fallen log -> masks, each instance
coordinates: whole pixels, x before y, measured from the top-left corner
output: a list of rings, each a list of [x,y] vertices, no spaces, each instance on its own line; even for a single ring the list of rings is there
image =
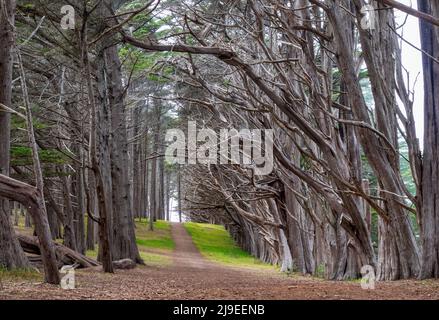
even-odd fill
[[[127,259],[123,259],[115,261],[112,262],[115,269],[126,269],[124,270],[136,268],[137,264],[133,260],[126,258]]]
[[[77,264],[79,268],[85,268],[97,266],[101,264],[95,260],[85,256],[61,244],[55,243],[55,251],[59,269],[64,265],[70,265]],[[36,255],[41,255],[38,239],[37,237],[28,236],[17,234],[17,237],[19,241],[21,246],[26,253]],[[34,262],[38,264],[38,257],[33,257]]]

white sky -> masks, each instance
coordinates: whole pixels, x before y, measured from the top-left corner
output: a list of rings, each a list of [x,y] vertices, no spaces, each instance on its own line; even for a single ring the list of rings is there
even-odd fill
[[[410,84],[407,84],[410,90],[414,89],[414,104],[413,106],[417,135],[420,140],[420,145],[422,149],[423,133],[423,126],[424,122],[423,115],[423,88],[422,65],[422,57],[420,51],[416,49],[404,42],[402,44],[402,59],[404,67],[406,68],[410,75]],[[417,18],[395,10],[398,24],[402,24],[407,16],[407,19],[404,27],[399,30],[400,35],[402,35],[404,39],[420,49],[419,22]],[[399,2],[417,9],[417,3],[413,0],[399,0]],[[416,77],[417,77],[415,86],[413,87]]]

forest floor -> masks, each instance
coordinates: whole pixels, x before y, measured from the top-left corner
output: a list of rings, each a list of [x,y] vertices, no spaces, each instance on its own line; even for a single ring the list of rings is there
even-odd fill
[[[42,283],[40,279],[4,278],[0,286],[0,299],[166,299],[324,299],[439,299],[439,281],[435,280],[418,281],[412,280],[388,282],[377,282],[375,290],[363,290],[358,281],[349,281],[339,282],[295,275],[286,275],[273,268],[264,268],[257,265],[253,267],[243,266],[233,266],[212,261],[201,255],[183,224],[172,224],[171,233],[175,246],[173,251],[169,251],[171,263],[140,266],[132,270],[117,270],[115,274],[106,274],[101,272],[100,267],[80,270],[76,271],[76,288],[72,290],[63,290],[58,287]]]

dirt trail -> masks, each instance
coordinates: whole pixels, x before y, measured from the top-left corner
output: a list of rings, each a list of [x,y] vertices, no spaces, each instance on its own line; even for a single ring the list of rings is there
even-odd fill
[[[172,224],[172,235],[176,245],[173,257],[173,264],[168,266],[153,267],[149,266],[141,266],[133,270],[119,270],[114,274],[105,274],[99,268],[79,270],[76,275],[76,290],[63,290],[58,287],[41,283],[25,281],[3,281],[3,287],[0,291],[0,299],[229,299],[233,300],[244,299],[439,299],[439,280],[417,281],[412,280],[377,283],[375,290],[362,290],[359,281],[351,282],[343,282],[329,281],[308,277],[298,276],[287,276],[275,270],[267,269],[255,269],[230,267],[207,261],[203,258],[194,245],[189,235],[181,224]]]
[[[204,269],[208,267],[207,262],[202,256],[194,244],[191,237],[181,223],[171,223],[171,233],[175,244],[175,248],[173,256],[175,266],[181,268],[187,268]]]

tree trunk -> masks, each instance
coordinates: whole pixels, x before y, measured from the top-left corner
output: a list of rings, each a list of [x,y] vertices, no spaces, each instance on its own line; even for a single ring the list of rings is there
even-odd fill
[[[160,205],[159,201],[160,191],[160,181],[158,173],[158,159],[157,157],[159,149],[160,133],[160,123],[161,119],[160,114],[160,109],[156,102],[154,102],[154,116],[155,126],[153,132],[153,146],[152,153],[153,157],[152,161],[151,170],[150,198],[149,219],[149,225],[151,232],[153,229],[153,223],[158,217]]]
[[[42,258],[45,274],[45,281],[49,283],[56,284],[60,284],[60,276],[57,267],[56,260],[56,256],[54,248],[54,244],[51,238],[50,228],[48,219],[44,194],[44,182],[41,164],[38,151],[38,147],[35,136],[32,111],[30,103],[26,79],[26,75],[24,70],[22,58],[19,50],[17,50],[17,54],[20,74],[21,83],[26,113],[26,121],[29,144],[32,155],[33,168],[35,179],[35,185],[36,197],[34,198],[36,206],[32,208],[34,204],[30,204],[29,211],[33,219],[35,226],[35,232],[38,237],[41,246]]]
[[[64,245],[76,251],[77,250],[74,223],[74,214],[73,207],[71,199],[71,177],[66,177],[64,172],[61,172],[62,189],[63,193],[64,207]]]
[[[121,63],[118,56],[117,46],[113,45],[105,49],[106,68],[108,77],[107,81],[109,100],[111,111],[112,144],[111,147],[111,167],[113,211],[113,240],[112,247],[114,260],[118,260],[128,258],[139,263],[143,262],[141,258],[137,247],[134,230],[134,222],[131,210],[130,195],[130,189],[128,169],[128,146],[126,122],[124,99],[125,91],[122,85]]]
[[[0,39],[2,43],[0,47],[0,103],[5,105],[11,108],[12,80],[12,70],[13,66],[12,57],[12,48],[14,44],[14,29],[13,31],[15,12],[15,0],[6,0],[0,2]],[[8,268],[26,268],[29,264],[15,236],[10,215],[11,211],[10,204],[8,199],[0,198],[0,266]],[[9,177],[10,169],[10,113],[3,111],[0,106],[0,173]]]
[[[422,182],[422,209],[420,217],[422,248],[422,256],[420,277],[424,279],[433,277],[438,279],[439,275],[439,171],[439,64],[427,55],[439,60],[439,27],[432,25],[420,19],[421,45],[425,54],[422,55],[423,61],[424,83],[424,140],[423,159]],[[439,5],[437,1],[425,0],[418,0],[418,4],[419,10],[435,17],[439,17]]]
[[[56,260],[56,256],[53,242],[52,242],[45,208],[43,200],[44,198],[40,191],[36,188],[21,182],[0,174],[0,196],[19,202],[25,206],[34,219],[36,231],[39,241],[45,274],[45,281],[54,284],[59,284],[60,280]]]
[[[112,256],[112,217],[113,213],[112,198],[111,163],[110,155],[111,151],[111,136],[110,132],[111,126],[111,113],[107,98],[105,63],[104,52],[100,51],[96,59],[97,69],[97,82],[99,102],[94,121],[96,140],[95,144],[92,143],[92,151],[97,153],[92,158],[92,164],[95,175],[96,189],[99,206],[99,237],[100,241],[98,257],[102,260],[104,272],[113,273]]]
[[[177,198],[178,204],[178,215],[179,221],[181,224],[182,220],[182,202],[181,195],[182,197],[181,190],[181,168],[182,167],[178,166],[177,173],[177,186],[178,200]]]
[[[98,205],[96,195],[96,186],[93,173],[91,170],[87,170],[88,174],[88,187],[86,188],[87,196],[87,212],[94,216],[98,216],[99,209],[98,211]],[[88,215],[87,217],[87,225],[86,248],[88,250],[95,250],[95,245],[96,241],[95,237],[96,231],[96,222],[92,220]]]

